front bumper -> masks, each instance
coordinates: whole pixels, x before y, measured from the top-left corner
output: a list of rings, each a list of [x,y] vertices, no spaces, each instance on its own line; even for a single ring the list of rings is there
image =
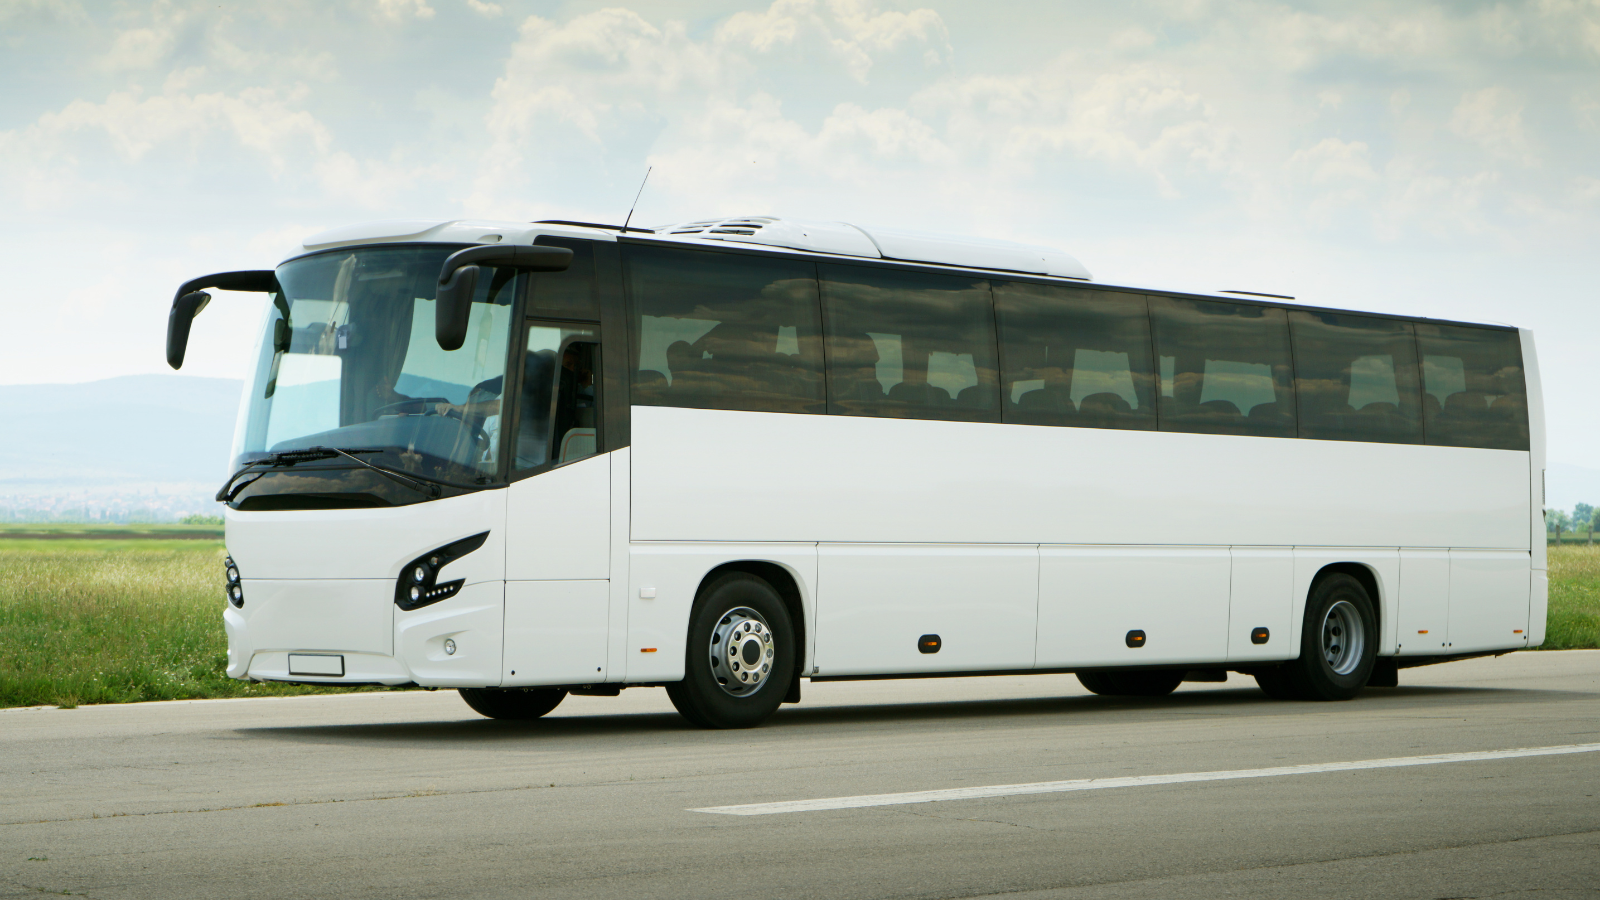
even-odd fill
[[[454,597],[417,610],[401,611],[394,604],[394,581],[370,579],[244,580],[244,608],[227,607],[224,618],[228,641],[228,675],[236,679],[286,681],[317,684],[408,684],[447,687],[484,687],[500,685],[503,582],[495,581],[467,585]],[[343,676],[299,674],[291,670],[289,654],[335,654],[343,657]]]

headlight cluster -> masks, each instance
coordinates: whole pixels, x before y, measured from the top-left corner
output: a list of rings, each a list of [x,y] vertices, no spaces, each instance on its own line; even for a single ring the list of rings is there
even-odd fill
[[[230,555],[224,559],[226,584],[224,589],[229,603],[236,608],[242,608],[244,602],[240,572],[235,562]]]
[[[481,547],[490,533],[484,532],[441,547],[409,562],[402,570],[396,586],[395,604],[403,610],[412,610],[455,596],[464,584],[464,578],[440,583],[438,579],[441,569],[449,563]]]

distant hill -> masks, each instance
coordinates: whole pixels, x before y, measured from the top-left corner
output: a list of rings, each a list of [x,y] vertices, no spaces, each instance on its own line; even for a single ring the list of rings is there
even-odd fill
[[[165,375],[136,375],[77,384],[0,385],[0,507],[53,509],[67,496],[87,507],[124,507],[141,502],[152,509],[185,506],[194,511],[216,512],[208,497],[226,476],[234,424],[242,385],[237,380]]]

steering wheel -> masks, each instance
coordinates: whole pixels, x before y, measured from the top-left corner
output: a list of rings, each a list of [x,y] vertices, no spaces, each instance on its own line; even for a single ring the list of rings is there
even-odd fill
[[[395,414],[406,415],[437,415],[435,408],[436,404],[449,402],[447,397],[426,397],[424,398],[412,398],[388,404],[374,411],[374,418],[380,417],[392,410],[397,410]],[[402,407],[408,407],[420,404],[420,408],[413,412],[397,411]]]

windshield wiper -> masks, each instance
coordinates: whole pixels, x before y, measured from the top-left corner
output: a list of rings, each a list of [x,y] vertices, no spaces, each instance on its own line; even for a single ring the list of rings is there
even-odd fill
[[[383,451],[375,449],[346,449],[318,446],[302,450],[282,451],[247,463],[231,476],[217,493],[214,499],[220,502],[230,502],[241,491],[267,473],[260,471],[252,471],[262,467],[270,468],[290,466],[303,462],[330,459],[342,456],[432,498],[438,498],[442,492],[436,484],[427,483],[387,467],[367,462],[354,454],[361,453],[377,453]],[[254,474],[251,478],[239,481],[245,474]]]

